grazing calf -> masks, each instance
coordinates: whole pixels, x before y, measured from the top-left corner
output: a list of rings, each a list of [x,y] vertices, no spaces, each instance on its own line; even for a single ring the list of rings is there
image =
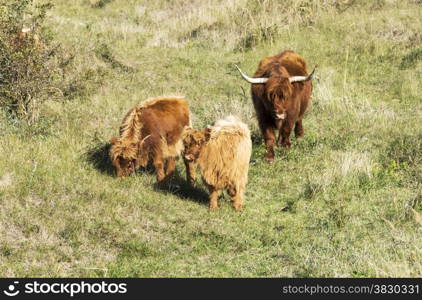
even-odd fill
[[[315,69],[308,75],[307,68],[305,60],[294,51],[287,50],[275,56],[263,58],[260,62],[257,70],[252,78],[246,75],[238,68],[243,78],[247,81],[252,84],[251,90],[253,102],[261,132],[264,137],[267,152],[264,158],[270,163],[274,161],[275,128],[279,131],[278,144],[288,148],[291,146],[290,137],[291,132],[294,126],[295,137],[302,137],[304,133],[302,122],[303,116],[307,108],[311,101],[312,85],[311,79],[312,79]]]
[[[244,193],[247,182],[249,164],[252,148],[250,133],[248,127],[231,115],[225,119],[217,121],[215,125],[202,130],[195,130],[190,128],[186,128],[183,134],[183,141],[184,149],[183,153],[187,171],[188,181],[192,184],[195,179],[195,166],[199,165],[203,180],[210,192],[210,209],[218,209],[218,197],[221,190],[226,189],[232,201],[232,205],[236,211],[242,210]]]
[[[179,156],[183,146],[181,139],[181,135],[185,126],[190,126],[190,120],[188,104],[185,99],[176,97],[162,97],[148,100],[136,106],[129,111],[123,120],[120,130],[120,138],[114,137],[111,140],[110,157],[118,177],[123,177],[131,175],[137,168],[141,166],[145,167],[151,159],[155,168],[158,182],[162,181],[175,171],[176,157]]]

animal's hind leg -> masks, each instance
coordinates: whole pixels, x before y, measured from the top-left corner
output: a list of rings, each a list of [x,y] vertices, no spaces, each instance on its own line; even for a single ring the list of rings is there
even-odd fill
[[[296,121],[294,130],[295,134],[295,137],[298,138],[303,137],[304,135],[304,131],[302,123],[302,119],[301,119],[297,121]]]
[[[211,186],[208,186],[208,188],[210,192],[209,198],[210,200],[209,208],[212,210],[214,210],[218,209],[218,197],[220,193],[220,190],[215,187]]]

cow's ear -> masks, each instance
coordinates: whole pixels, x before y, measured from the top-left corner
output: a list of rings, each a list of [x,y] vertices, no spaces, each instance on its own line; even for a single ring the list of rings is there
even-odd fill
[[[210,139],[211,135],[211,128],[207,127],[209,128],[206,128],[204,134],[205,132],[205,141],[208,141]]]
[[[118,138],[114,136],[114,138],[113,136],[110,140],[110,144],[114,145],[118,140]]]
[[[183,139],[191,133],[193,129],[191,128],[193,127],[188,126],[184,126],[183,130],[182,131],[181,138]]]
[[[194,129],[192,127],[188,126],[184,126],[183,131],[183,132],[187,132],[188,133],[192,131]]]

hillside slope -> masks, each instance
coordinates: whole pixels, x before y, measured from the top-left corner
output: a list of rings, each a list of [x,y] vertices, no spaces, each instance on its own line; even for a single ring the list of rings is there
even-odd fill
[[[314,276],[350,277],[381,276],[422,277],[422,101],[422,5],[420,1],[355,1],[181,0],[171,1],[55,0],[48,21],[59,42],[76,54],[70,67],[80,74],[84,87],[72,100],[62,103],[50,101],[43,109],[43,118],[30,128],[9,120],[3,112],[0,116],[0,276],[68,276],[72,277],[123,276],[235,277]],[[114,177],[107,157],[108,141],[116,133],[124,114],[134,105],[150,97],[163,95],[183,95],[189,100],[195,127],[202,127],[228,114],[235,114],[248,124],[253,135],[254,147],[243,213],[235,213],[224,199],[218,212],[209,212],[206,191],[201,182],[191,189],[185,181],[185,170],[180,160],[173,183],[181,189],[164,190],[156,188],[153,173],[141,172],[122,181]],[[317,78],[314,82],[313,102],[304,120],[305,138],[293,141],[292,150],[278,149],[275,163],[269,166],[262,160],[264,149],[251,102],[248,84],[242,80],[232,64],[238,64],[247,74],[253,74],[260,58],[278,53],[285,49],[296,50],[311,66],[318,64]]]

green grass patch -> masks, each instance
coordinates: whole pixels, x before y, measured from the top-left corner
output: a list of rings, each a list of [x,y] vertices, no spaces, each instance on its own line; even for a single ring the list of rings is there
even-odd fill
[[[415,215],[422,214],[421,141],[422,97],[420,50],[421,6],[414,1],[236,1],[72,1],[56,0],[46,25],[64,49],[71,49],[63,65],[65,101],[44,101],[37,123],[24,124],[2,112],[0,116],[0,234],[0,275],[14,277],[28,276],[77,277],[422,277],[422,227]],[[253,147],[244,211],[235,213],[226,194],[219,197],[220,209],[214,212],[208,210],[207,191],[200,178],[193,188],[187,184],[183,162],[179,160],[170,188],[155,185],[155,175],[151,168],[142,169],[125,180],[116,179],[108,155],[110,137],[117,135],[122,118],[131,107],[147,98],[162,95],[183,95],[189,100],[194,127],[203,127],[228,114],[237,114],[251,128]],[[293,138],[290,151],[277,148],[275,164],[269,165],[263,160],[265,150],[250,96],[250,86],[240,78],[232,64],[237,64],[249,74],[253,74],[261,57],[277,54],[283,49],[293,49],[302,55],[311,67],[318,64],[312,103],[304,119],[305,137],[300,139]]]

